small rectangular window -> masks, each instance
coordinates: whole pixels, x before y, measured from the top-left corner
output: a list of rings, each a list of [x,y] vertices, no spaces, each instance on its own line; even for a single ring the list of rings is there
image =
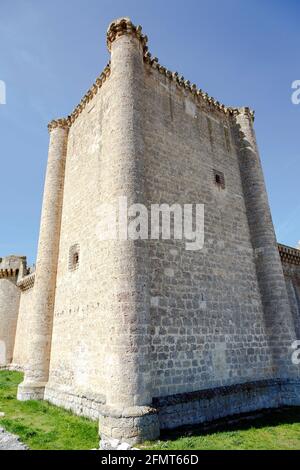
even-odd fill
[[[214,174],[214,181],[216,185],[222,189],[225,189],[225,180],[224,173],[216,170],[213,170]]]
[[[71,246],[69,252],[69,269],[70,271],[74,271],[79,268],[80,254],[80,248],[78,244],[74,244],[76,245]]]

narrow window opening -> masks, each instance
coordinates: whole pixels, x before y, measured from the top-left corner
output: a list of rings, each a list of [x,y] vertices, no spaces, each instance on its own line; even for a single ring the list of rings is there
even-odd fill
[[[221,184],[221,178],[219,174],[216,174],[215,176],[216,182],[217,184]]]
[[[214,170],[214,175],[215,183],[219,188],[224,189],[225,189],[225,180],[224,173],[220,172],[221,171]]]
[[[69,269],[70,271],[74,271],[79,268],[80,254],[80,248],[78,244],[71,246],[69,252]]]

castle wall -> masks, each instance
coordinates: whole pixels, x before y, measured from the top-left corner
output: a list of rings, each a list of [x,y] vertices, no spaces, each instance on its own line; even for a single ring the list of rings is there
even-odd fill
[[[21,292],[19,309],[14,348],[12,365],[14,369],[19,369],[24,370],[24,368],[28,362],[28,357],[29,343],[31,339],[30,326],[30,317],[33,307],[34,289],[30,288]]]
[[[149,68],[146,72],[145,113],[145,135],[147,190],[149,200],[153,203],[205,203],[205,241],[203,251],[186,251],[183,241],[162,241],[150,243],[151,270],[151,310],[153,335],[152,342],[152,373],[155,397],[268,378],[272,377],[272,360],[265,329],[263,311],[245,205],[237,152],[229,118],[222,113],[196,106],[190,94],[185,95],[182,89],[178,90],[173,82]],[[214,170],[224,173],[225,189],[215,183]]]
[[[12,362],[17,322],[20,298],[20,290],[11,279],[0,279],[0,366],[9,366]]]
[[[103,177],[100,163],[103,116],[107,104],[105,100],[106,84],[78,118],[69,131],[65,175],[63,204],[53,325],[49,380],[45,393],[45,398],[55,403],[92,417],[97,417],[99,405],[103,402],[104,374],[104,346],[105,328],[108,320],[107,313],[102,311],[99,306],[107,288],[106,277],[108,254],[97,239],[97,211],[101,198],[101,182]],[[78,267],[74,257],[78,255]]]
[[[283,267],[286,284],[290,303],[293,319],[296,334],[296,338],[299,339],[300,337],[300,265],[292,264],[283,262]],[[300,252],[299,257],[300,259]]]
[[[11,255],[0,259],[0,367],[10,367],[12,361],[15,342],[15,338],[17,325],[21,291],[17,285],[17,281],[26,269],[26,257],[22,256]]]

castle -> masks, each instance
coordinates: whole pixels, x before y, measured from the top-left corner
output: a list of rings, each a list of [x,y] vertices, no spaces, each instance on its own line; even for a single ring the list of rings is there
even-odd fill
[[[300,250],[277,244],[253,126],[254,114],[250,109],[226,107],[180,76],[166,69],[148,52],[147,37],[127,17],[111,22],[107,34],[107,45],[112,59],[70,116],[49,123],[50,143],[42,211],[36,270],[28,270],[25,257],[3,257],[0,264],[0,357],[2,367],[25,370],[25,377],[18,390],[19,400],[42,399],[99,420],[102,443],[109,447],[117,440],[132,443],[156,438],[162,429],[168,429],[259,409],[300,404],[300,368],[292,362],[293,342],[300,337]],[[130,203],[150,205],[203,203],[205,207],[205,242],[202,250],[187,251],[183,240],[99,240],[97,233],[99,204],[113,203],[125,195]]]

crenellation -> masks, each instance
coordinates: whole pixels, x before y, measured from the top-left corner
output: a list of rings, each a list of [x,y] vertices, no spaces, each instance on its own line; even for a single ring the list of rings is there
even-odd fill
[[[98,91],[106,81],[110,75],[110,63],[108,63],[101,74],[97,78],[94,83],[84,96],[81,101],[67,118],[54,119],[48,124],[48,128],[49,132],[58,127],[61,128],[70,128],[71,126],[86,107],[86,106],[96,95]]]
[[[220,111],[226,115],[233,116],[246,111],[254,121],[255,112],[247,108],[235,108],[226,106],[214,98],[210,96],[195,84],[193,84],[183,76],[179,76],[179,72],[172,72],[158,62],[158,58],[152,56],[147,47],[148,38],[141,33],[142,29],[141,26],[136,27],[128,18],[122,18],[111,23],[107,32],[107,45],[109,52],[111,49],[111,44],[119,37],[124,34],[128,35],[132,35],[138,39],[141,43],[143,48],[143,58],[144,62],[174,83],[181,89],[190,92],[196,101]],[[102,72],[70,115],[66,118],[57,119],[50,122],[48,126],[49,131],[57,127],[70,127],[85,108],[88,103],[92,100],[104,83],[110,76],[111,70],[109,62]]]
[[[129,18],[121,18],[112,22],[109,26],[107,32],[107,46],[109,51],[111,52],[111,47],[113,42],[121,36],[124,35],[130,35],[137,38],[140,42],[142,46],[144,55],[145,54],[148,58],[149,54],[147,45],[148,41],[148,37],[142,34],[142,27],[134,25]]]
[[[26,257],[24,256],[11,255],[3,258],[0,258],[0,279],[9,279],[15,282],[18,277],[20,272],[22,272],[24,267],[26,270]]]

